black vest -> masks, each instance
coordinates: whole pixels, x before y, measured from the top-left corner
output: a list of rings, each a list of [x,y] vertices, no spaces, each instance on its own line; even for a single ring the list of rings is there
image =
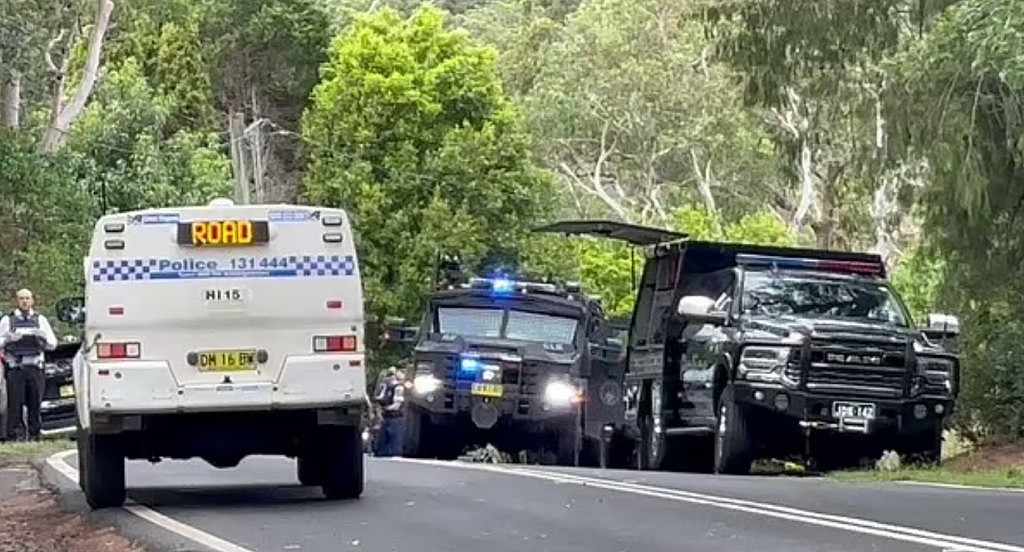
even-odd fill
[[[16,341],[10,342],[5,345],[5,350],[8,354],[18,357],[26,356],[41,355],[44,351],[43,345],[37,337],[27,335]],[[8,315],[10,327],[10,331],[14,332],[19,329],[40,329],[39,313],[34,313],[26,317],[19,311]]]

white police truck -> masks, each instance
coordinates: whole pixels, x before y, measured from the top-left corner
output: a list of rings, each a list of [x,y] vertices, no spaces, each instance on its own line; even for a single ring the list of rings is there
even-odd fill
[[[81,487],[91,508],[117,507],[125,502],[125,459],[149,460],[201,458],[216,468],[234,467],[248,455],[281,455],[297,458],[298,480],[305,485],[320,486],[328,499],[358,498],[364,485],[361,419],[366,406],[363,293],[351,225],[346,213],[340,209],[289,205],[237,205],[223,198],[204,206],[155,209],[104,216],[97,222],[85,266],[85,297],[65,300],[57,307],[62,320],[83,323],[85,341],[74,362],[79,427],[77,443]]]

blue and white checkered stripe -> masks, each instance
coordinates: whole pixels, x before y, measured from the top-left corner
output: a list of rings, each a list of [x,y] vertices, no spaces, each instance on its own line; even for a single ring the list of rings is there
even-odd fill
[[[181,259],[172,261],[158,258],[110,260],[93,260],[91,268],[91,280],[98,282],[135,281],[142,280],[241,278],[319,277],[324,276],[353,276],[358,268],[356,260],[353,256],[334,255],[321,255],[317,256],[295,256],[287,257],[288,262],[286,266],[273,266],[269,268],[232,269],[219,266],[213,270],[180,270],[169,267],[173,264],[181,264]]]
[[[357,269],[355,259],[351,256],[343,256],[335,255],[329,256],[321,255],[319,256],[313,256],[293,257],[290,259],[296,266],[295,270],[298,276],[324,276],[326,275],[337,276],[341,275],[350,276],[354,274]]]
[[[92,261],[92,281],[114,281],[137,280],[148,280],[155,271],[159,261],[158,259],[127,259],[119,260]]]

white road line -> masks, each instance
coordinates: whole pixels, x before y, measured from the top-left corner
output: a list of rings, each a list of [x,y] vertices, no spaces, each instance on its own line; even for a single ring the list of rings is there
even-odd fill
[[[675,501],[701,505],[741,512],[880,537],[906,542],[965,552],[1024,552],[1024,547],[1014,545],[944,534],[850,517],[827,514],[771,504],[679,490],[548,471],[530,468],[507,468],[494,465],[401,458],[393,458],[392,461],[434,466],[485,471],[598,488]]]
[[[254,552],[254,551],[173,519],[145,506],[139,504],[129,499],[124,507],[128,512],[159,527],[209,548],[217,552]],[[47,460],[47,464],[59,473],[74,483],[78,483],[78,471],[64,460],[78,452],[74,450],[68,450],[51,455]]]
[[[934,482],[904,480],[906,481],[892,481],[886,483],[896,483],[902,485],[909,485],[923,487],[933,487],[951,489],[956,489],[974,491],[979,491],[991,493],[1024,493],[1024,488],[992,487]]]

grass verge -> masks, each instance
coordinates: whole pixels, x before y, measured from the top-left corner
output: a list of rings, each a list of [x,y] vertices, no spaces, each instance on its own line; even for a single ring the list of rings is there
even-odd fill
[[[0,467],[16,464],[32,463],[36,460],[74,447],[73,441],[65,438],[58,439],[45,439],[34,442],[12,442],[0,443]]]
[[[901,481],[963,485],[992,488],[1024,488],[1024,446],[1014,445],[1006,445],[995,447],[986,447],[957,455],[945,460],[941,466],[932,468],[908,466],[874,470],[834,472],[830,476],[841,481],[868,482]]]
[[[894,471],[863,471],[835,472],[829,475],[839,481],[862,482],[896,482],[901,481],[910,482],[949,484],[993,488],[1019,488],[1024,489],[1024,468],[967,473],[959,472],[943,468],[902,468]]]

